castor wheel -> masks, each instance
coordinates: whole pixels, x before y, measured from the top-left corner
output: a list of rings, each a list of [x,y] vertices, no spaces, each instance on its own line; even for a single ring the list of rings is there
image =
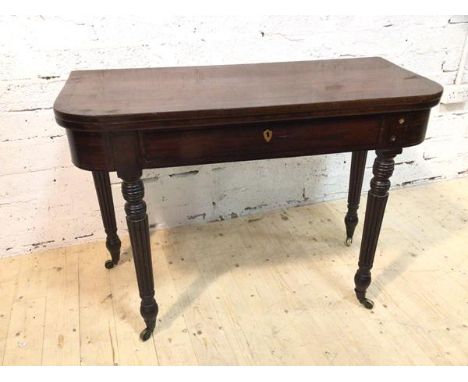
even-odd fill
[[[140,334],[140,338],[143,342],[148,340],[151,336],[155,328],[156,323],[157,309],[157,304],[155,305],[156,309],[156,315],[154,319],[145,319],[146,327]]]
[[[372,300],[368,299],[365,295],[366,294],[365,291],[355,289],[356,296],[359,302],[367,309],[371,310],[374,306],[374,304]],[[369,284],[370,282],[370,275],[369,277]],[[357,273],[356,277],[359,275]],[[355,282],[357,279],[357,278],[355,278]]]
[[[347,247],[351,246],[353,240],[352,237],[347,237],[345,241],[346,246],[349,246]]]
[[[140,339],[144,342],[148,340],[151,336],[153,332],[153,329],[147,328],[145,328],[140,334]]]
[[[365,308],[369,310],[373,309],[374,305],[374,302],[371,300],[367,298],[364,298],[358,301],[365,307]]]
[[[107,260],[105,263],[105,268],[108,269],[112,269],[114,266],[115,265],[113,261],[111,260]]]

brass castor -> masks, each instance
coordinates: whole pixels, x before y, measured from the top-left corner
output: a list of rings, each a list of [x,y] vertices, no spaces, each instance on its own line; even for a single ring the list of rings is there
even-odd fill
[[[355,290],[356,296],[359,302],[367,309],[371,310],[374,306],[374,302],[366,297],[365,295],[365,291],[363,292],[364,291]]]
[[[351,246],[353,240],[352,237],[347,237],[345,241],[346,246],[349,246],[347,247]]]
[[[374,302],[371,300],[367,298],[362,298],[364,299],[360,299],[359,301],[365,308],[369,310],[373,309],[374,305]]]
[[[148,340],[151,336],[154,330],[156,322],[156,320],[145,320],[147,326],[140,334],[140,339],[144,342]]]
[[[107,260],[105,263],[105,268],[107,269],[111,269],[116,265],[118,264],[113,264],[115,263],[111,260]]]
[[[145,328],[140,334],[140,339],[144,342],[148,340],[151,336],[153,332],[154,331],[147,328]]]

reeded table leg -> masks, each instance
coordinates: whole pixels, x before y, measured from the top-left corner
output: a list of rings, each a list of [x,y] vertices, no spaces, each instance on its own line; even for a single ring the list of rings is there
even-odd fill
[[[143,341],[149,339],[155,327],[158,306],[154,297],[155,292],[154,287],[148,220],[146,212],[146,205],[143,199],[144,195],[144,188],[142,180],[140,179],[141,171],[130,174],[119,174],[123,181],[122,186],[122,190],[123,196],[126,201],[125,208],[127,221],[133,253],[134,262],[141,301],[140,312],[146,324],[146,328],[141,332],[140,337]]]
[[[120,257],[121,242],[117,234],[117,230],[115,214],[113,201],[110,182],[109,173],[102,171],[93,171],[93,177],[104,227],[107,237],[106,242],[106,246],[111,255],[112,260],[106,261],[105,266],[108,270],[114,267],[113,266],[118,264]]]
[[[374,162],[373,169],[373,177],[370,183],[370,190],[368,194],[364,226],[359,259],[359,267],[354,278],[355,284],[355,292],[358,299],[367,309],[372,309],[373,305],[372,301],[366,298],[366,291],[371,282],[371,272],[378,240],[388,196],[388,191],[390,187],[390,178],[394,169],[394,157],[402,151],[400,148],[393,150],[376,150],[377,156]]]
[[[352,242],[354,232],[358,222],[357,209],[358,211],[366,162],[367,155],[367,151],[358,151],[352,153],[350,176],[349,181],[348,204],[348,210],[344,220],[346,227],[346,245],[350,246]]]

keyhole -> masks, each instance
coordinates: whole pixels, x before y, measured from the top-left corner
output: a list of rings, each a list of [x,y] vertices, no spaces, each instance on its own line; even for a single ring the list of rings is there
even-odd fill
[[[273,133],[272,132],[270,129],[266,129],[265,131],[264,129],[263,135],[266,142],[270,142],[272,138]]]

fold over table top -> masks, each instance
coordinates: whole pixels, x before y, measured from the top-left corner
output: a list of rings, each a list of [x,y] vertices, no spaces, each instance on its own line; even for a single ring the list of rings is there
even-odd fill
[[[174,128],[191,126],[218,125],[265,120],[279,120],[365,114],[430,108],[439,102],[443,87],[433,81],[406,70],[379,57],[275,63],[184,67],[72,71],[54,105],[54,111],[58,123],[63,127],[99,131],[117,131],[139,128]]]

